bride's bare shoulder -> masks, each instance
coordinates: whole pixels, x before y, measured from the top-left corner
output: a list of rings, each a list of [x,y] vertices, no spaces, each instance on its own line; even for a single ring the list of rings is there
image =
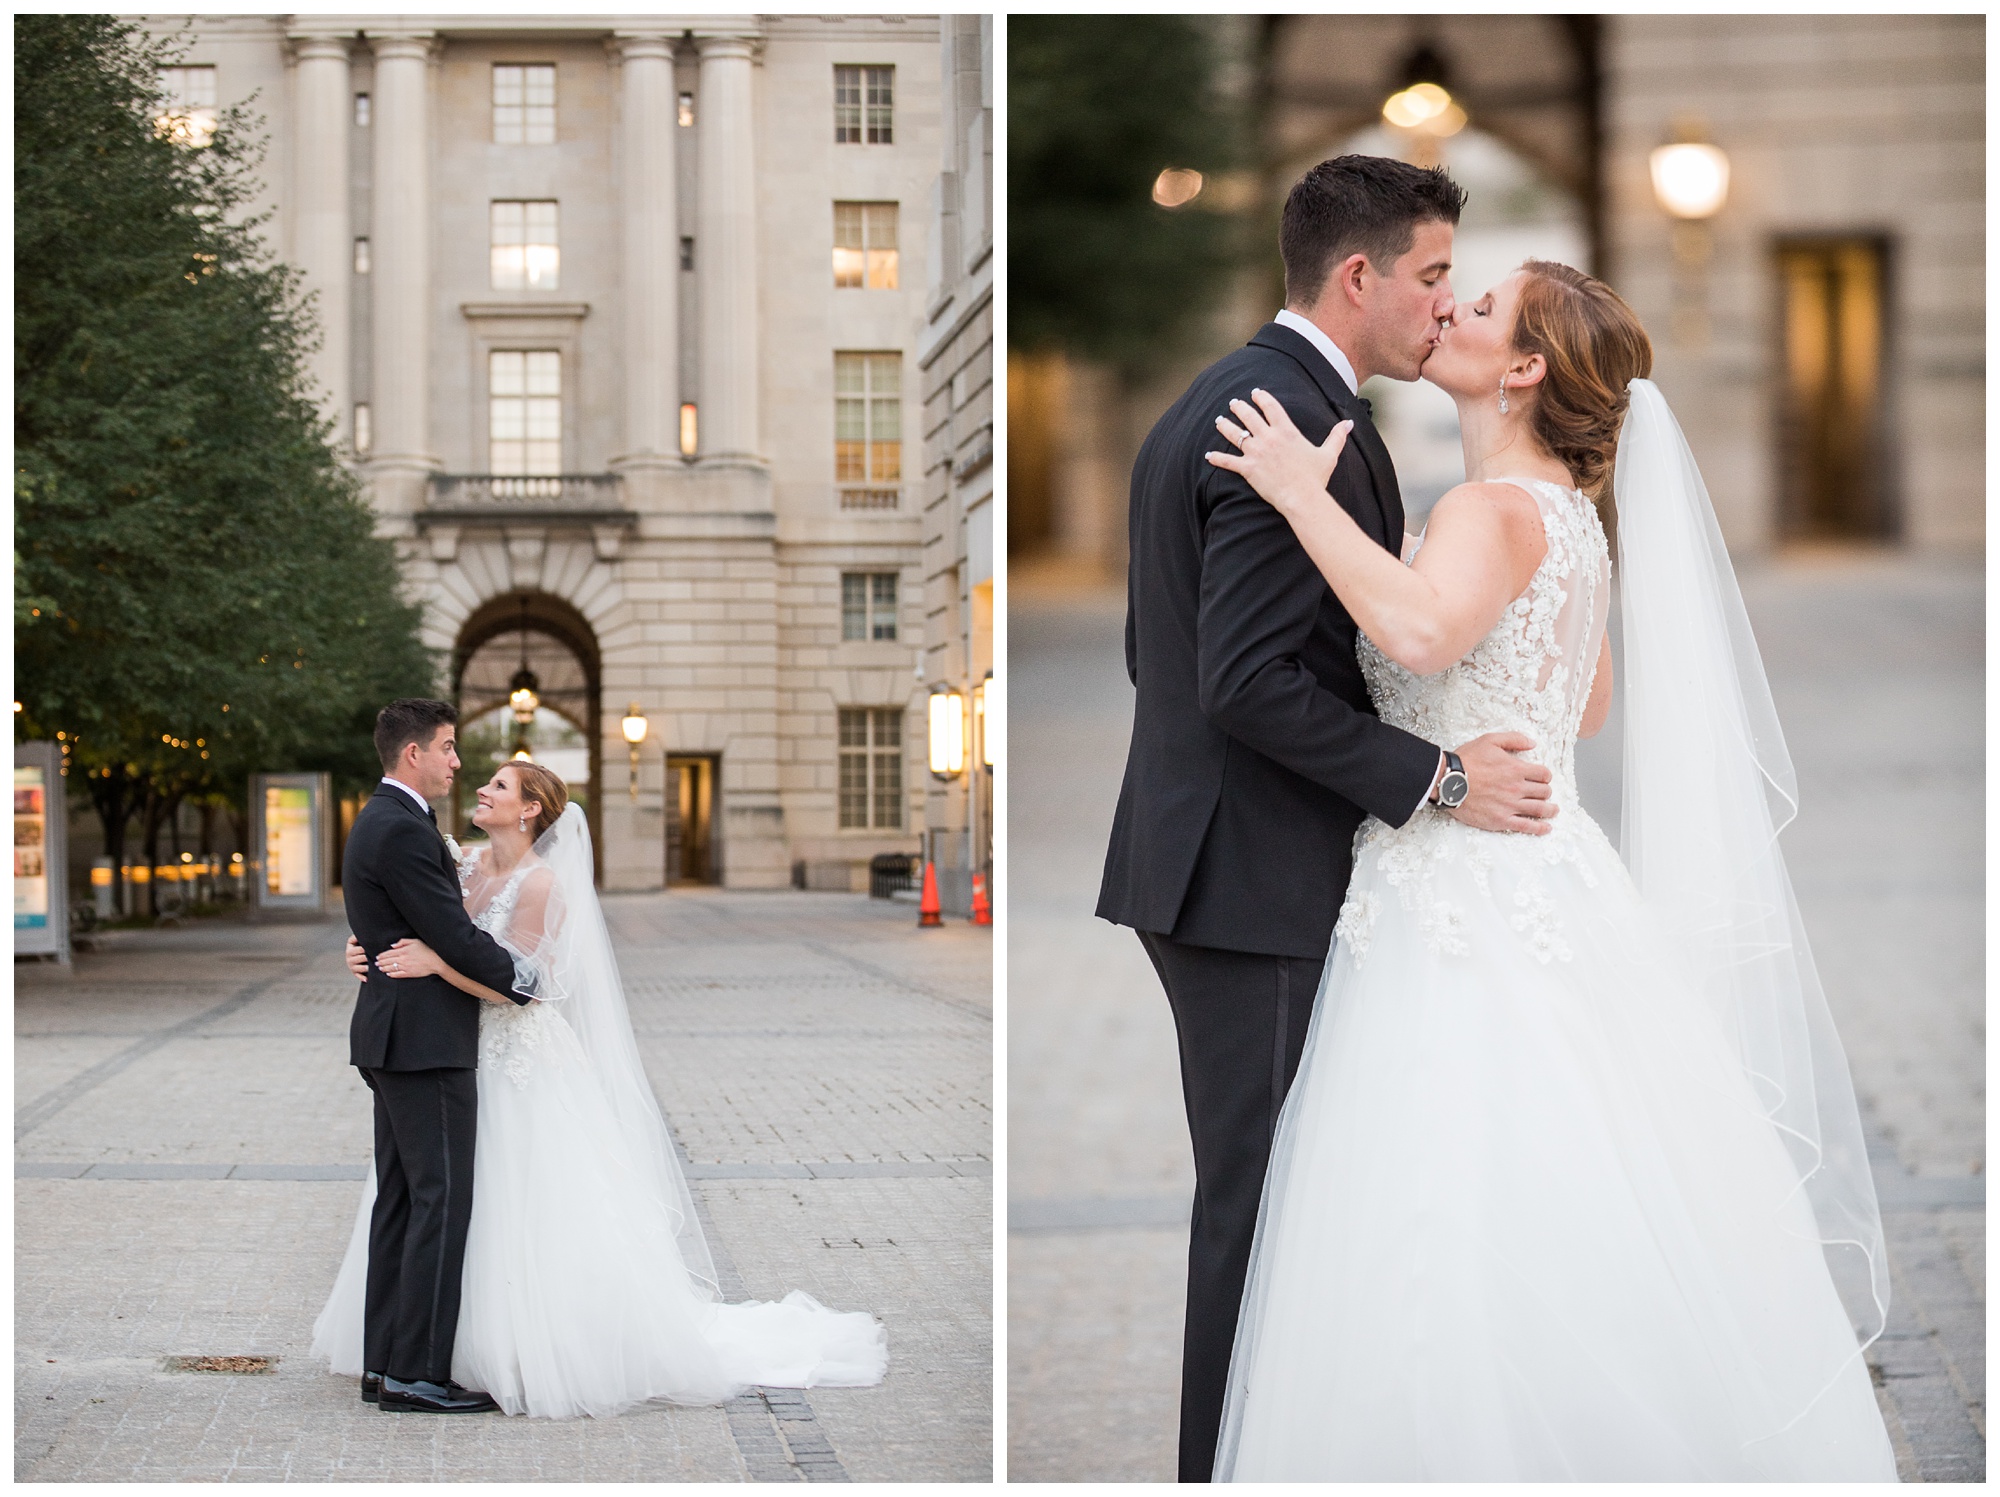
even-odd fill
[[[1449,528],[1472,523],[1494,525],[1511,535],[1540,537],[1542,529],[1540,510],[1535,498],[1517,483],[1503,481],[1461,482],[1437,500],[1431,511],[1427,531],[1441,522]]]

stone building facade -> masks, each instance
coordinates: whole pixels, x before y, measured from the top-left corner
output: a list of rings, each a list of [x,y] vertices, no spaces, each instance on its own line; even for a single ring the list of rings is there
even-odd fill
[[[934,17],[493,16],[151,17],[161,32],[189,26],[189,109],[254,99],[271,143],[265,169],[275,253],[302,268],[326,333],[313,373],[387,535],[394,537],[466,721],[503,718],[513,671],[532,668],[542,704],[530,737],[570,728],[607,888],[682,882],[863,888],[871,855],[916,850],[925,807],[921,660],[938,582],[924,546],[934,487],[922,443],[927,309],[941,281],[934,219],[945,121],[940,26]],[[645,719],[636,755],[620,727],[628,714]]]
[[[994,58],[991,15],[944,17],[942,167],[932,202],[933,280],[927,298],[917,357],[923,406],[925,622],[923,672],[931,693],[959,698],[946,718],[963,720],[963,770],[946,776],[927,772],[924,823],[945,909],[963,914],[971,907],[973,875],[992,876],[995,785],[992,750],[1000,735],[995,663],[993,323],[994,248],[992,218]]]

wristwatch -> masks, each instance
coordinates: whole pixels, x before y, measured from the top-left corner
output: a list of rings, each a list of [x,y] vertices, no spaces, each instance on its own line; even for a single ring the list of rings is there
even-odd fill
[[[1436,802],[1440,807],[1449,810],[1459,807],[1465,800],[1469,792],[1469,783],[1459,756],[1452,752],[1444,751],[1446,768],[1437,785]]]

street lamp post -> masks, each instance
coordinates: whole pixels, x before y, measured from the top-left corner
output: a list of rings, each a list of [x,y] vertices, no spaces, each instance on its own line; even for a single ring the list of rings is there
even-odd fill
[[[639,759],[640,746],[648,734],[649,723],[641,710],[640,704],[635,701],[629,705],[627,713],[621,721],[621,729],[628,744],[630,760],[628,782],[629,796],[635,803],[638,797]]]

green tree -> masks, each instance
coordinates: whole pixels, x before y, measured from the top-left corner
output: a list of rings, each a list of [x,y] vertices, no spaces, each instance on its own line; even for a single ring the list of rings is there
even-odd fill
[[[207,147],[178,142],[161,129],[160,69],[176,61],[172,47],[111,16],[22,15],[15,26],[16,596],[17,733],[63,737],[104,824],[107,850],[120,859],[129,817],[140,815],[149,860],[160,828],[183,797],[223,794],[239,805],[251,770],[328,769],[349,782],[370,776],[372,711],[385,699],[432,689],[436,664],[418,641],[419,609],[401,599],[395,555],[329,444],[302,370],[316,334],[295,270],[272,261],[251,215],[262,123],[238,107],[223,112]]]
[[[1169,166],[1220,174],[1245,160],[1244,124],[1238,108],[1218,90],[1217,42],[1203,18],[1162,15],[1021,15],[1009,25],[1009,343],[1022,351],[1058,347],[1076,356],[1135,372],[1181,343],[1213,302],[1240,253],[1242,236],[1234,216],[1208,211],[1203,199],[1174,210],[1153,202],[1153,183]]]

